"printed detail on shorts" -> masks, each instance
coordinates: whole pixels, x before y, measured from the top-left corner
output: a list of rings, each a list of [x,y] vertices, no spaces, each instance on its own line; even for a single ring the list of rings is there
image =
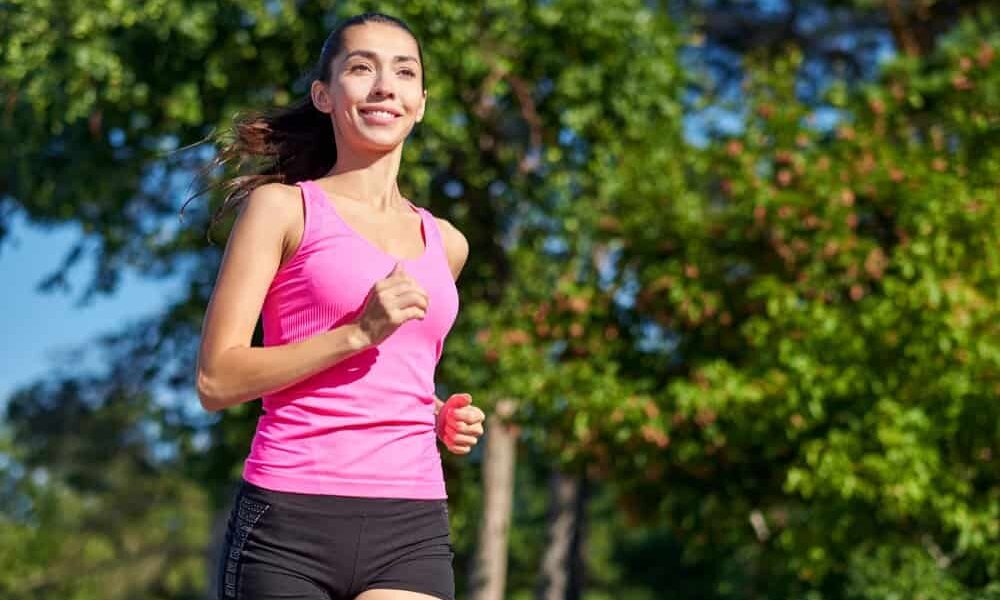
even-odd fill
[[[224,575],[224,595],[228,598],[236,598],[237,591],[238,573],[240,566],[239,559],[250,532],[267,509],[269,505],[241,495],[239,499],[235,527],[232,540],[228,550]]]

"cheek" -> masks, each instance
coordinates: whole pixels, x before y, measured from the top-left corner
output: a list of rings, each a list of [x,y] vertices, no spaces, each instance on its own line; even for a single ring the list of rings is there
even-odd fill
[[[352,105],[364,100],[367,96],[371,85],[363,79],[353,78],[354,79],[342,80],[335,90],[332,91],[335,109],[342,111],[349,111]]]
[[[408,94],[403,97],[403,102],[409,113],[414,117],[419,117],[423,107],[422,93],[417,93],[415,94]]]
[[[341,123],[346,124],[353,120],[353,108],[359,101],[354,98],[343,90],[340,91],[342,92],[333,98],[333,107],[332,114],[335,120]]]

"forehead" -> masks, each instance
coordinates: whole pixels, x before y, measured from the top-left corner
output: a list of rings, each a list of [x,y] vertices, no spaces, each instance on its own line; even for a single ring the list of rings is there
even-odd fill
[[[413,37],[406,31],[396,25],[381,23],[365,23],[347,28],[343,33],[341,50],[340,55],[344,56],[352,51],[359,50],[369,51],[390,57],[406,55],[415,57],[419,56],[418,46]]]

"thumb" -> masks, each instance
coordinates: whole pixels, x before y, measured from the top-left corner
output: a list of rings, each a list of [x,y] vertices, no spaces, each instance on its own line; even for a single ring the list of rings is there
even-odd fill
[[[387,276],[387,278],[399,274],[403,272],[403,267],[401,262],[397,261],[394,266],[391,272]]]
[[[448,397],[447,403],[450,408],[459,408],[467,406],[472,403],[471,395],[464,393],[454,394]]]

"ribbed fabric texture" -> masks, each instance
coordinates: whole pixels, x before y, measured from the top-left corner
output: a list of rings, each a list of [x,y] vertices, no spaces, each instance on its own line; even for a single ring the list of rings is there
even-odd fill
[[[421,217],[425,251],[417,258],[401,261],[405,271],[422,285],[431,298],[425,319],[407,321],[381,344],[338,363],[290,387],[263,397],[263,409],[243,473],[245,480],[264,488],[282,491],[364,497],[443,499],[446,494],[434,427],[434,375],[446,337],[458,313],[459,298],[437,224],[430,212],[410,204]],[[296,342],[353,321],[360,315],[370,288],[390,273],[397,261],[353,230],[337,213],[333,204],[314,181],[300,182],[304,214],[304,232],[296,254],[279,269],[265,298],[262,313],[265,346]]]

